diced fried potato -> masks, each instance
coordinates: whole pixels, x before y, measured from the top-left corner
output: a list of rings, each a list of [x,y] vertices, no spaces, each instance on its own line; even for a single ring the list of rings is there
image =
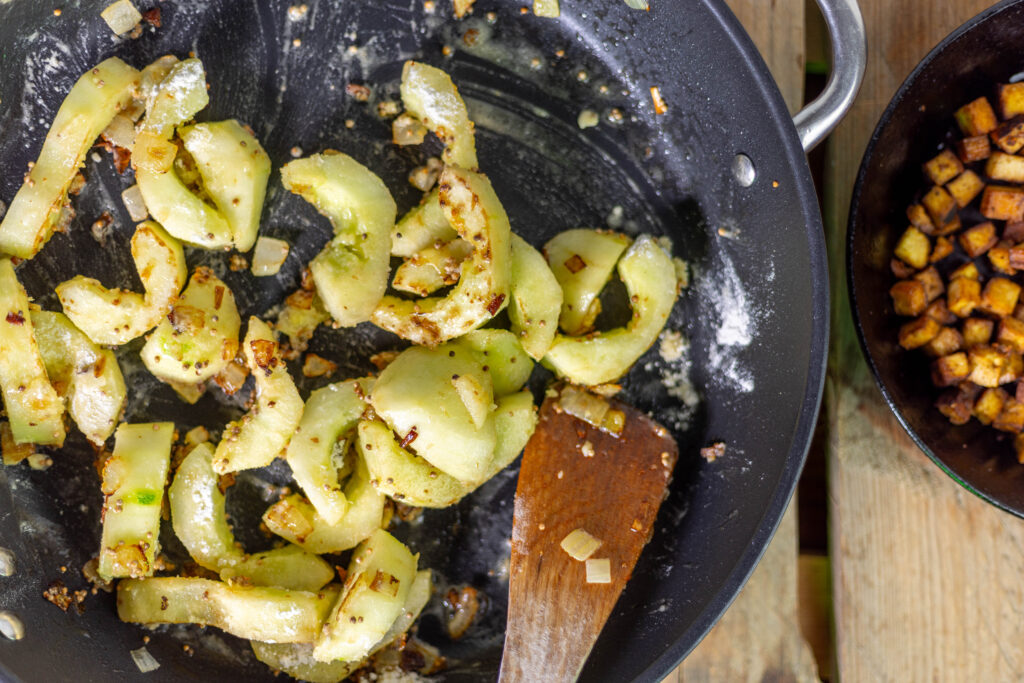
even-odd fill
[[[936,358],[949,355],[961,350],[963,347],[963,338],[959,331],[951,327],[943,327],[933,340],[925,345],[924,349],[927,354]]]
[[[988,344],[991,340],[994,324],[992,320],[985,318],[972,318],[964,319],[962,326],[962,333],[965,348]]]
[[[968,349],[967,355],[970,371],[967,379],[977,385],[983,387],[996,387],[1001,384],[1000,379],[1009,364],[1009,353],[996,347],[985,345],[979,345]]]
[[[983,424],[988,425],[998,416],[1009,396],[1003,389],[997,387],[986,389],[980,394],[975,403],[972,412],[975,417]]]
[[[941,232],[957,218],[957,205],[954,199],[943,187],[937,185],[932,187],[926,195],[922,198],[921,202],[927,210],[936,228],[937,233]]]
[[[960,245],[971,258],[975,258],[982,255],[995,245],[998,240],[994,224],[990,220],[970,228],[961,233],[958,238]]]
[[[992,422],[991,426],[1002,431],[1017,433],[1024,431],[1024,403],[1018,401],[1014,398],[1008,398],[1003,405],[1002,409]]]
[[[1016,273],[1016,269],[1011,266],[1010,261],[1010,250],[1006,243],[999,243],[988,251],[987,256],[992,267],[995,271],[1011,276]]]
[[[943,393],[937,401],[936,406],[942,414],[946,416],[952,424],[957,425],[966,424],[970,419],[976,395],[980,392],[980,388],[969,385],[962,385],[958,388]]]
[[[1024,145],[1024,116],[1017,116],[998,125],[990,134],[992,141],[1001,149],[1009,154],[1013,154],[1020,150]]]
[[[973,171],[968,169],[955,178],[949,181],[946,185],[947,190],[960,208],[967,206],[983,189],[985,185],[984,181]]]
[[[914,275],[914,280],[923,285],[925,292],[926,298],[929,303],[943,294],[945,290],[944,282],[937,269],[933,265]]]
[[[890,292],[896,314],[906,316],[916,316],[921,314],[925,309],[928,303],[925,286],[922,282],[915,280],[902,280],[893,285]]]
[[[1009,267],[1015,269],[1024,269],[1024,244],[1016,245],[1008,249],[1007,258]]]
[[[981,296],[980,307],[984,310],[997,316],[1008,316],[1013,312],[1017,304],[1021,287],[1014,282],[1004,277],[994,277],[987,282]]]
[[[956,277],[951,280],[947,289],[947,305],[950,311],[960,317],[967,317],[981,301],[981,287],[978,281],[963,277]]]
[[[969,163],[986,159],[989,155],[991,149],[989,139],[987,135],[983,134],[981,135],[966,137],[956,143],[959,157],[963,163]]]
[[[941,387],[954,385],[964,380],[970,372],[970,368],[967,354],[961,351],[941,357],[934,361],[932,367],[932,378],[935,385]]]
[[[1005,186],[987,185],[983,192],[980,208],[981,214],[987,218],[997,220],[1018,221],[1024,219],[1024,188]]]
[[[1004,153],[1000,151],[996,151],[988,158],[985,168],[985,173],[993,180],[1017,183],[1024,182],[1024,157]]]
[[[943,185],[957,176],[965,169],[960,160],[950,150],[945,149],[935,157],[926,162],[923,166],[924,173],[935,185]]]
[[[1009,221],[1005,224],[1002,236],[1002,239],[1013,244],[1024,242],[1024,220],[1019,220],[1015,221]]]
[[[921,204],[915,203],[907,207],[907,217],[911,224],[926,234],[931,234],[935,232],[935,226],[927,212]]]
[[[1024,374],[1024,356],[1019,352],[999,346],[998,348],[1007,354],[1007,363],[1003,370],[999,380],[999,384],[1008,384],[1018,381]]]
[[[963,106],[955,112],[954,116],[962,132],[967,136],[984,135],[994,130],[999,125],[995,113],[986,97],[980,97],[975,100]]]
[[[950,281],[957,278],[965,278],[977,281],[980,281],[980,274],[976,265],[974,262],[967,262],[950,273],[949,277]]]
[[[901,260],[917,269],[924,269],[928,263],[928,258],[931,252],[931,245],[928,237],[915,227],[908,227],[899,240],[894,251],[895,255]]]
[[[899,259],[893,257],[890,261],[890,268],[894,276],[899,279],[909,279],[915,274],[916,270]]]
[[[996,338],[997,342],[1013,348],[1016,352],[1024,352],[1024,321],[1019,320],[1011,316],[1007,316],[1000,320]]]
[[[931,254],[929,258],[929,263],[937,263],[953,253],[954,249],[953,242],[945,236],[941,236],[937,238]]]
[[[913,349],[925,345],[937,336],[942,327],[933,319],[926,316],[922,316],[905,324],[900,328],[899,335],[899,342],[902,347],[906,349]]]
[[[997,87],[997,95],[998,107],[1000,115],[1004,120],[1012,118],[1019,115],[1024,114],[1024,81],[1015,83],[999,84]]]
[[[957,316],[950,312],[945,299],[940,298],[928,305],[923,313],[942,325],[952,325],[958,320]]]

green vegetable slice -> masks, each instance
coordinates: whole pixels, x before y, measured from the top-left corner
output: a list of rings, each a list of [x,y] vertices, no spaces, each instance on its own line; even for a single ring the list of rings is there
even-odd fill
[[[486,176],[459,168],[448,167],[442,172],[439,183],[439,196],[445,216],[458,235],[474,247],[472,255],[463,262],[459,281],[445,298],[431,297],[414,301],[386,295],[373,313],[372,319],[375,324],[417,344],[432,346],[464,334],[482,325],[499,312],[507,302],[509,288],[511,252],[509,220]]]
[[[457,343],[472,349],[491,377],[494,396],[499,397],[519,391],[528,380],[532,372],[534,364],[514,334],[508,331],[499,329],[480,329],[471,332],[457,340]]]
[[[96,280],[79,275],[58,285],[56,291],[66,314],[94,343],[104,345],[119,345],[138,337],[154,327],[168,314],[187,278],[186,264],[181,244],[151,220],[138,224],[131,241],[131,250],[135,265],[145,290],[144,295],[121,289],[106,289]]]
[[[343,454],[345,443],[343,439],[354,430],[360,417],[367,407],[364,399],[374,383],[372,377],[332,384],[312,392],[303,409],[301,421],[286,450],[286,459],[292,470],[295,479],[326,524],[337,524],[345,514],[348,504],[338,480],[339,454]]]
[[[478,167],[473,126],[464,103],[449,75],[440,69],[414,61],[407,61],[404,66],[400,92],[407,113],[420,120],[426,128],[437,135],[445,147],[441,159],[447,164],[472,170]]]
[[[372,648],[384,637],[401,614],[416,574],[417,558],[400,542],[383,529],[378,529],[355,550],[349,564],[347,577],[341,594],[321,632],[314,642],[313,658],[325,662],[336,660],[357,661],[368,655]]]
[[[670,257],[650,235],[642,235],[624,254],[618,265],[618,273],[633,304],[633,317],[626,327],[582,337],[570,337],[559,335],[544,359],[544,363],[560,375],[577,384],[594,385],[612,381],[623,375],[654,342],[666,323],[677,297],[677,283],[674,266]]]
[[[63,209],[68,201],[68,189],[97,137],[110,123],[116,115],[128,106],[139,83],[139,72],[114,56],[102,62],[79,78],[61,105],[48,132],[38,158],[29,173],[25,182],[14,197],[0,226],[0,252],[29,260],[42,248],[60,221]]]
[[[102,445],[115,429],[126,397],[125,381],[113,351],[97,346],[62,313],[41,311],[33,311],[31,316],[37,342],[48,376],[58,390],[67,400],[69,413],[83,434],[94,444]]]
[[[238,348],[238,336],[241,323],[233,293],[208,267],[201,266],[196,268],[186,288],[169,313],[149,336],[141,352],[141,357],[148,370],[161,380],[192,384],[204,382],[216,375],[237,356]]]
[[[220,474],[269,465],[284,448],[300,422],[303,404],[274,338],[274,333],[266,323],[251,316],[243,347],[247,364],[256,382],[256,405],[238,421],[230,423],[217,447],[213,463],[214,471]]]
[[[449,242],[458,236],[447,220],[439,200],[439,191],[436,187],[422,197],[420,203],[403,216],[392,231],[391,255],[408,258],[438,242]]]
[[[334,150],[290,162],[281,169],[282,182],[286,189],[303,197],[331,221],[335,236],[309,266],[319,295],[329,313],[340,326],[352,326],[369,319],[385,291],[390,267],[390,235],[395,222],[397,208],[387,188],[378,176],[349,156]]]
[[[115,431],[115,447],[113,453],[103,466],[102,490],[105,495],[101,544],[98,568],[99,575],[108,581],[116,577],[141,577],[153,575],[154,560],[159,551],[160,514],[174,434],[173,422],[122,424]]]
[[[544,250],[551,271],[563,290],[563,301],[559,322],[564,333],[572,335],[581,335],[591,331],[601,309],[599,295],[609,280],[621,255],[631,244],[630,238],[621,234],[580,228],[565,231],[555,236],[545,245]]]
[[[267,587],[250,587],[197,578],[160,577],[144,579],[129,579],[119,582],[117,590],[118,614],[122,621],[145,624],[172,623],[193,623],[216,627],[238,637],[275,643],[310,642],[315,638],[338,596],[338,588],[330,585],[315,593]]]
[[[397,268],[392,283],[394,289],[422,296],[427,296],[444,287],[456,283],[460,276],[461,266],[466,257],[472,252],[472,246],[463,240],[455,239],[448,242],[427,247],[413,255]]]
[[[240,583],[244,585],[271,586],[292,590],[315,591],[320,590],[334,578],[335,571],[330,564],[315,554],[310,553],[295,545],[287,545],[280,548],[248,555],[235,564],[225,566],[220,569],[220,579],[230,583]]]
[[[34,443],[60,446],[64,443],[65,431],[62,417],[65,409],[64,404],[48,377],[36,340],[27,296],[16,276],[11,259],[0,258],[0,353],[0,386],[13,437],[16,443]]]
[[[563,297],[562,289],[543,256],[523,239],[513,232],[511,241],[512,257],[509,314],[512,332],[518,335],[524,349],[534,360],[540,360],[551,346],[558,330],[558,323]]]

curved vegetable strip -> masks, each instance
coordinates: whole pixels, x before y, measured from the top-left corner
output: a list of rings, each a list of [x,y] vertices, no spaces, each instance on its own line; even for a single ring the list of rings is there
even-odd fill
[[[537,412],[533,402],[533,394],[528,390],[501,397],[495,412],[495,425],[497,436],[497,444],[486,474],[488,480],[511,464],[522,451],[534,432],[537,422]]]
[[[599,295],[609,280],[621,255],[631,244],[630,238],[622,234],[585,229],[572,229],[558,234],[545,245],[544,251],[552,273],[562,289],[563,299],[559,322],[563,332],[572,335],[581,335],[590,331],[601,309]]]
[[[352,475],[345,488],[345,495],[349,505],[346,513],[338,524],[328,526],[315,510],[301,495],[288,496],[269,508],[263,515],[263,521],[272,532],[313,553],[335,553],[352,548],[372,534],[382,524],[386,500],[385,496],[376,490],[371,483],[365,463],[360,458]]]
[[[445,147],[441,158],[447,164],[475,170],[478,166],[475,144],[473,124],[470,120],[464,103],[449,75],[435,67],[408,60],[404,66],[400,90],[403,103],[407,112],[422,122],[424,126],[437,135]]]
[[[567,337],[559,334],[543,362],[560,375],[578,384],[595,385],[615,380],[627,371],[638,358],[654,343],[669,317],[677,296],[677,283],[674,266],[668,255],[650,235],[642,235],[627,251],[618,264],[618,271],[633,304],[633,317],[626,327],[582,337]]]
[[[392,283],[394,289],[425,297],[446,286],[455,284],[460,276],[462,263],[473,250],[472,245],[460,239],[455,239],[448,242],[427,247],[413,255],[397,268]]]
[[[241,322],[233,293],[208,267],[201,266],[196,268],[186,288],[171,310],[148,338],[140,354],[147,369],[156,377],[165,381],[195,384],[206,381],[216,375],[236,357],[239,345],[238,336]]]
[[[286,450],[286,459],[292,470],[295,479],[324,522],[335,525],[344,515],[348,505],[338,480],[339,465],[334,452],[345,443],[339,441],[353,430],[367,406],[363,399],[373,385],[372,377],[332,384],[312,392],[303,409],[301,421]]]
[[[160,512],[169,463],[174,430],[173,422],[121,424],[115,434],[115,447],[113,453],[103,466],[102,490],[105,495],[101,546],[99,555],[98,574],[106,580],[118,577],[140,577],[153,575],[154,560],[159,551]]]
[[[68,189],[97,137],[110,123],[116,115],[127,107],[139,82],[139,72],[117,58],[109,58],[85,73],[74,85],[59,109],[44,142],[38,158],[28,175],[25,183],[16,194],[0,227],[0,252],[28,259],[32,258],[49,239],[67,201]]]
[[[60,446],[64,443],[65,431],[63,422],[64,404],[49,380],[34,334],[27,296],[16,276],[12,261],[3,257],[0,261],[0,386],[13,437],[16,443],[35,443]]]
[[[58,285],[56,291],[66,314],[95,344],[118,345],[140,336],[157,325],[169,312],[187,278],[186,264],[181,244],[154,222],[148,221],[139,224],[131,240],[131,251],[141,281],[146,291],[144,295],[121,289],[108,290],[96,280],[79,275]]]
[[[317,291],[328,311],[339,326],[352,326],[368,320],[386,290],[390,265],[390,235],[395,222],[397,208],[387,188],[377,175],[347,155],[331,151],[287,163],[281,170],[282,182],[286,189],[302,196],[330,220],[336,235],[310,264]]]
[[[235,248],[242,252],[249,251],[256,242],[271,164],[267,154],[255,136],[234,119],[211,123],[202,123],[183,128],[179,132],[185,147],[196,163],[206,191],[230,227]]]
[[[348,567],[348,573],[342,593],[314,643],[313,655],[316,660],[324,662],[336,660],[357,661],[368,655],[371,649],[384,637],[401,614],[416,573],[418,556],[414,555],[400,542],[383,529],[378,529],[354,551]]]
[[[558,323],[563,297],[562,289],[543,256],[523,239],[513,232],[511,243],[512,255],[509,316],[512,330],[519,338],[525,351],[535,360],[540,360],[551,346],[558,330]]]
[[[251,317],[243,349],[248,366],[255,379],[257,400],[253,409],[238,421],[228,424],[214,456],[213,469],[219,474],[266,466],[281,452],[298,425],[302,414],[302,401],[280,353],[272,331],[267,324],[255,317]]]
[[[330,582],[335,576],[335,571],[331,565],[317,555],[310,553],[295,545],[287,545],[283,547],[249,555],[236,564],[223,567],[220,571],[220,578],[228,582],[259,586],[272,586],[292,590],[317,591]]]
[[[375,324],[417,344],[432,345],[460,336],[481,325],[498,313],[507,301],[510,277],[511,246],[508,218],[486,176],[459,168],[448,167],[442,173],[439,183],[439,196],[446,218],[460,236],[474,247],[473,253],[462,265],[460,281],[446,298],[434,297],[413,301],[386,295],[373,313],[372,320]]]
[[[217,627],[237,637],[276,643],[309,642],[315,638],[338,595],[338,589],[330,585],[318,592],[293,591],[276,588],[238,586],[201,578],[160,577],[139,580],[130,579],[119,582],[117,590],[118,614],[122,621],[146,624],[169,623],[193,623]]]
[[[516,336],[509,331],[498,329],[482,329],[472,331],[455,342],[473,350],[491,378],[493,386],[493,394],[496,398],[519,391],[528,380],[532,372],[534,364],[523,348]]]
[[[69,413],[83,434],[94,444],[101,446],[114,431],[123,406],[126,394],[125,381],[113,351],[97,346],[62,313],[33,310],[31,316],[39,349],[50,380],[67,397]]]
[[[439,191],[436,187],[422,197],[421,202],[398,221],[392,233],[392,242],[391,251],[392,255],[408,258],[438,242],[449,242],[458,236],[446,218],[439,202]]]

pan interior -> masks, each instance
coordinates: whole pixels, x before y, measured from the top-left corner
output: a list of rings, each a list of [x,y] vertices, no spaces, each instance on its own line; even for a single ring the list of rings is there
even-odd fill
[[[161,4],[163,26],[133,41],[114,40],[97,15],[103,3],[67,5],[57,19],[50,2],[0,4],[0,34],[5,64],[0,79],[0,199],[10,200],[67,88],[84,70],[113,53],[139,68],[162,54],[195,52],[206,65],[211,103],[200,119],[237,118],[253,127],[277,169],[293,157],[333,148],[350,154],[382,176],[403,211],[420,197],[405,176],[440,147],[400,148],[390,144],[390,123],[376,105],[397,98],[402,62],[414,56],[446,69],[458,84],[476,124],[481,168],[491,179],[517,231],[536,246],[567,227],[596,227],[667,236],[692,276],[668,324],[688,342],[668,354],[650,351],[624,379],[622,396],[670,427],[680,444],[681,461],[656,532],[583,675],[584,680],[656,680],[693,646],[731,599],[770,537],[800,468],[820,389],[825,320],[820,225],[790,124],[762,65],[715,4],[689,3],[641,14],[614,2],[598,10],[569,6],[557,22],[520,14],[519,3],[479,1],[471,18],[454,23],[444,2],[428,13],[421,2],[310,2],[302,19],[290,19],[288,2]],[[64,613],[39,599],[39,592],[58,579],[74,590],[85,585],[77,570],[97,551],[101,500],[92,451],[80,436],[73,436],[46,473],[20,467],[0,470],[0,543],[18,556],[18,573],[0,584],[0,608],[17,613],[27,626],[23,641],[0,644],[0,671],[29,681],[44,667],[52,678],[144,680],[127,656],[148,632],[117,621],[112,596],[89,597],[84,614]],[[395,533],[421,553],[421,566],[436,569],[439,587],[418,632],[448,657],[450,682],[493,677],[500,655],[507,586],[505,574],[515,481],[513,466],[453,509],[427,512],[419,523],[400,523]],[[86,162],[87,187],[75,201],[78,216],[18,273],[40,306],[58,310],[52,287],[78,272],[110,285],[136,282],[126,242],[134,228],[118,197],[134,180],[116,173],[107,155]],[[227,255],[189,250],[189,266],[210,265],[235,292],[242,315],[265,315],[300,283],[301,269],[327,241],[330,229],[308,204],[284,191],[273,173],[260,232],[293,245],[280,275],[258,280],[230,268]],[[243,674],[252,681],[272,679],[243,642],[211,629],[159,627],[147,646],[166,674],[192,680]],[[201,423],[215,433],[242,412],[246,392],[230,400],[214,392],[188,407],[140,367],[137,341],[118,351],[130,393],[125,420],[172,419],[182,432]],[[309,350],[339,362],[335,377],[311,380],[294,371],[303,395],[324,383],[372,371],[371,354],[404,346],[397,338],[366,324],[352,330],[319,329]],[[279,462],[264,471],[241,475],[228,497],[237,536],[251,552],[271,544],[257,529],[258,517],[288,482],[287,466]],[[440,601],[448,584],[472,584],[486,596],[478,622],[461,641],[446,637]],[[759,178],[751,188],[736,184],[730,168],[739,151],[752,158]],[[88,227],[105,210],[114,215],[115,237],[101,249]],[[699,447],[726,440],[729,456],[714,464],[699,459]],[[167,554],[178,564],[187,558],[167,526],[162,536]],[[357,102],[346,90],[349,82],[372,86],[370,102]],[[656,85],[669,104],[667,115],[654,114],[649,88]],[[596,128],[578,125],[583,109],[598,115]],[[538,368],[531,385],[539,395],[549,375]],[[40,660],[38,653],[55,646],[68,655]]]

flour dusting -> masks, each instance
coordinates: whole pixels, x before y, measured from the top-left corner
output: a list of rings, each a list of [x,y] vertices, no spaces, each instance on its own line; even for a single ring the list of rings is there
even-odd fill
[[[697,287],[705,314],[709,320],[715,321],[715,340],[708,350],[708,370],[739,391],[750,394],[754,389],[753,374],[740,357],[740,352],[750,344],[755,332],[754,321],[744,287],[729,256],[723,250],[712,271],[706,272],[697,279]]]

